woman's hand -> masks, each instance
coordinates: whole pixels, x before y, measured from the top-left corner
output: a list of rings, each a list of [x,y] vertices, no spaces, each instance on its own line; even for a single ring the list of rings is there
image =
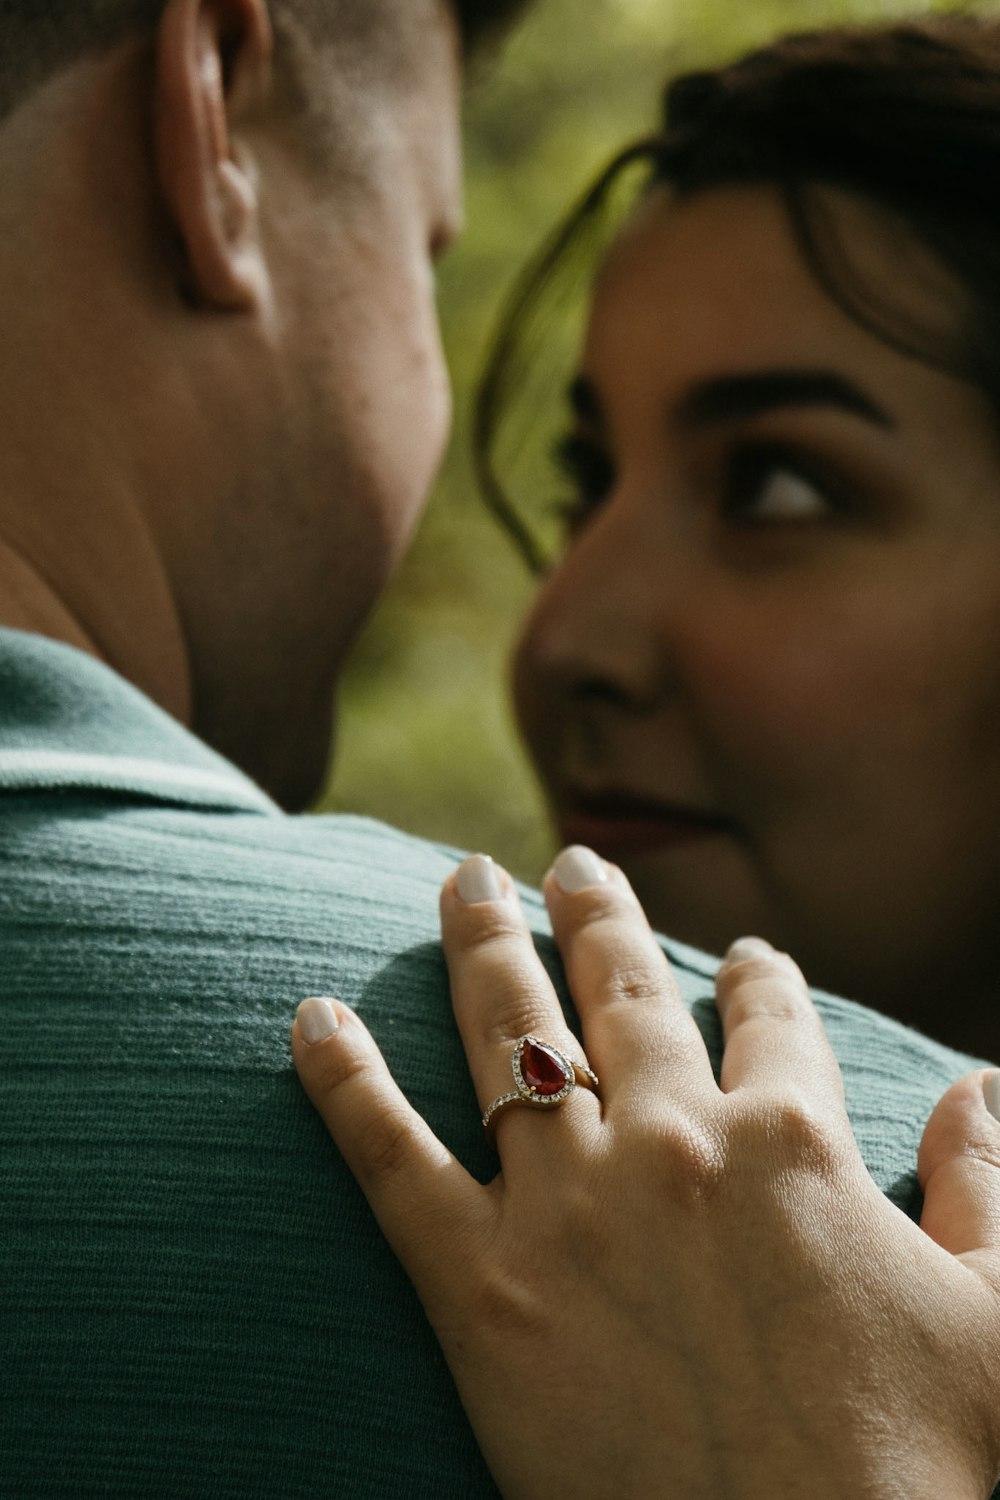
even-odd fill
[[[543,887],[601,1095],[577,1087],[558,1108],[504,1107],[493,1120],[502,1173],[486,1188],[474,1182],[403,1098],[360,1019],[337,1002],[306,1001],[292,1035],[298,1072],[414,1283],[441,1344],[486,1460],[507,1500],[567,1493],[596,1500],[813,1497],[984,1500],[1000,1470],[1000,1133],[983,1097],[992,1075],[972,1074],[950,1089],[927,1126],[919,1166],[927,1203],[919,1230],[876,1189],[857,1151],[845,1112],[839,1070],[797,967],[756,939],[735,944],[716,981],[726,1045],[720,1087],[664,957],[624,876],[585,850],[564,853]],[[530,1033],[583,1060],[533,945],[510,877],[479,855],[444,886],[441,915],[456,1015],[482,1107],[511,1090],[514,1042]]]

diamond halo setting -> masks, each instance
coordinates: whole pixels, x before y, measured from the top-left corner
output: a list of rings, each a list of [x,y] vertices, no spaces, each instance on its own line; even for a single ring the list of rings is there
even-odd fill
[[[503,1094],[493,1101],[484,1113],[482,1123],[492,1139],[491,1122],[503,1107],[513,1104],[544,1108],[560,1105],[576,1087],[581,1086],[599,1094],[599,1083],[596,1075],[586,1064],[574,1061],[554,1045],[531,1034],[525,1034],[514,1043],[511,1059],[512,1069],[516,1091]]]

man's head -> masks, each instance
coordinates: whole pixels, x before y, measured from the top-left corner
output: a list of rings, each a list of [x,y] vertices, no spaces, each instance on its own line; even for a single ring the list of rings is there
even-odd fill
[[[0,119],[50,76],[81,58],[112,46],[132,34],[153,33],[163,14],[168,0],[48,0],[41,6],[34,0],[2,0],[0,7]],[[271,20],[278,46],[277,61],[295,64],[281,52],[282,40],[292,32],[305,37],[315,46],[330,45],[399,59],[411,56],[427,26],[426,8],[412,0],[271,0]],[[469,56],[511,24],[531,0],[447,0],[457,26],[463,54]]]
[[[6,230],[0,260],[0,306],[8,333],[0,360],[0,388],[15,436],[0,460],[0,618],[88,644],[291,804],[307,801],[324,771],[336,670],[414,527],[445,443],[451,410],[434,309],[432,262],[454,236],[460,215],[459,88],[463,53],[520,6],[509,0],[252,0],[75,0],[62,6],[4,5],[0,13],[0,199]],[[12,612],[11,594],[38,607]]]

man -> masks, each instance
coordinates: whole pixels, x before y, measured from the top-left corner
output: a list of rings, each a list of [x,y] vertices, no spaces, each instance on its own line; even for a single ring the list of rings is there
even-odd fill
[[[6,1495],[467,1497],[494,1493],[420,1309],[289,1067],[287,1034],[297,999],[333,991],[365,1014],[401,1084],[440,1136],[480,1174],[493,1170],[451,1017],[437,941],[437,891],[453,856],[359,819],[292,819],[318,787],[327,755],[333,687],[343,656],[412,531],[447,433],[448,397],[433,308],[432,261],[454,237],[460,213],[457,114],[462,52],[518,7],[507,0],[157,0],[34,5],[0,7],[2,388],[7,416],[0,458],[0,910],[0,1003],[3,1007],[3,1390],[0,1399],[0,1493]],[[834,1001],[825,1016],[847,1071],[860,1141],[879,1183],[912,1206],[915,1150],[926,1113],[965,1061]],[[710,1030],[713,961],[672,950],[687,995]]]
[[[321,784],[337,668],[414,527],[447,435],[449,398],[434,309],[432,260],[454,239],[461,213],[458,113],[462,55],[515,12],[507,0],[179,0],[0,8],[3,335],[0,374],[8,418],[0,465],[0,623],[32,634],[4,634],[0,665],[0,861],[3,867],[0,979],[5,1019],[4,1386],[0,1494],[460,1495],[485,1486],[481,1463],[421,1317],[353,1192],[329,1192],[330,1154],[289,1069],[287,1031],[296,997],[334,980],[357,997],[384,989],[415,1077],[442,1078],[434,1037],[449,1035],[447,993],[434,956],[404,952],[433,934],[436,886],[450,861],[362,829],[286,823],[272,800],[301,807]],[[445,1097],[469,1091],[455,1058]]]

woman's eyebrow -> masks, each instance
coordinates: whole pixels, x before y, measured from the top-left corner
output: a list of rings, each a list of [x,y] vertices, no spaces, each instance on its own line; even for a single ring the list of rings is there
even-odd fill
[[[778,408],[816,406],[832,406],[867,420],[884,429],[894,429],[897,424],[894,418],[852,381],[829,370],[790,369],[709,378],[694,385],[684,396],[675,411],[674,420],[679,428],[688,430],[716,424],[755,418]]]

